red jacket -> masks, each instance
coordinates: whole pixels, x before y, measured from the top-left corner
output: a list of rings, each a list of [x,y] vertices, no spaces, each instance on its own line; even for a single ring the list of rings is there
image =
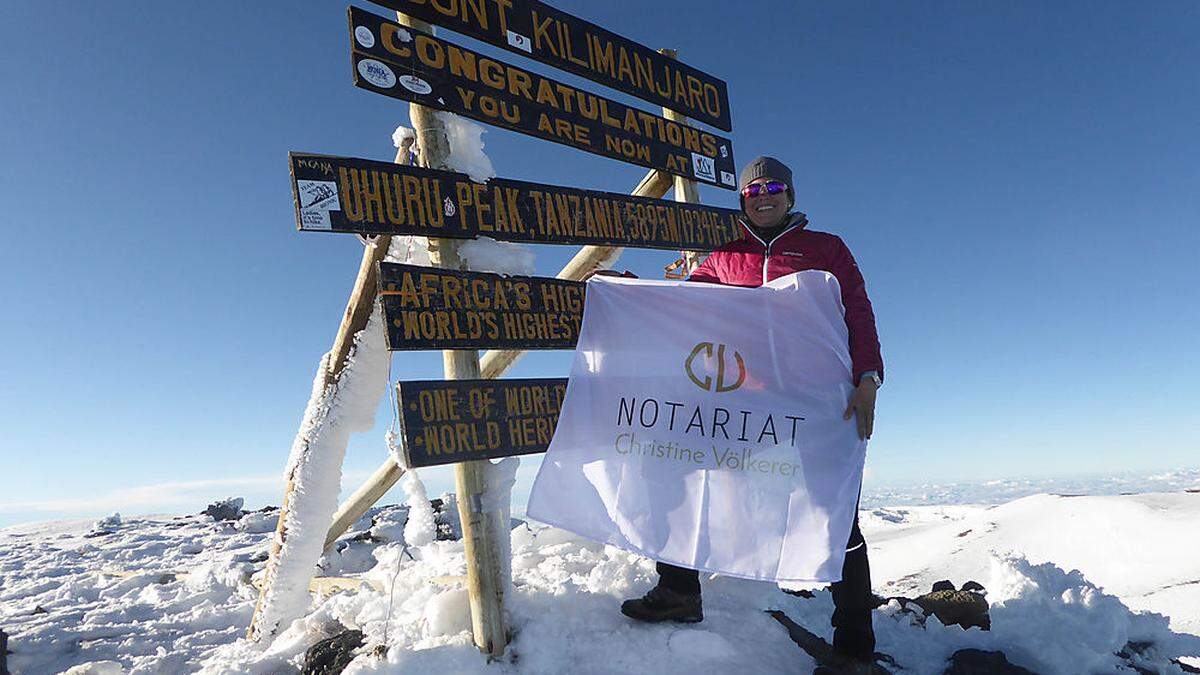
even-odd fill
[[[786,229],[767,245],[743,224],[744,236],[717,249],[690,275],[689,280],[757,288],[767,281],[799,271],[820,270],[832,273],[839,282],[845,312],[844,317],[849,333],[849,349],[852,361],[854,382],[856,386],[862,374],[874,370],[883,378],[884,371],[873,311],[857,264],[844,242],[835,235],[806,229],[807,221],[803,214],[796,214]]]

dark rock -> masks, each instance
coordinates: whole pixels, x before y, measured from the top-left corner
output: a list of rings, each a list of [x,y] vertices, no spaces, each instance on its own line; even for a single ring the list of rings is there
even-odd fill
[[[1010,663],[1002,652],[973,649],[963,649],[954,653],[951,658],[949,667],[944,671],[942,675],[1036,675],[1032,671]]]
[[[927,616],[932,613],[945,625],[958,625],[965,629],[977,626],[985,631],[990,629],[989,605],[982,595],[967,591],[943,590],[925,594],[912,601],[922,608]]]
[[[84,538],[94,538],[106,536],[113,534],[113,531],[109,530],[100,530],[98,531],[94,531],[83,535]]]
[[[223,500],[209,504],[201,514],[211,516],[215,521],[223,521],[236,520],[240,519],[243,514],[242,507],[245,500],[240,497]]]
[[[32,612],[33,615],[46,614],[50,613],[46,609],[39,605],[36,605]]]
[[[302,675],[336,675],[340,673],[352,662],[355,657],[354,651],[363,645],[363,633],[358,630],[346,630],[332,637],[315,644],[306,652]]]
[[[974,580],[970,580],[964,584],[960,590],[974,592],[978,593],[982,595],[986,595],[986,589],[980,584]]]
[[[10,653],[7,648],[7,644],[8,638],[7,634],[0,630],[0,675],[9,675],[9,672],[7,668],[7,655]]]
[[[267,505],[262,508],[257,510],[256,512],[262,512],[262,513],[275,511],[279,510],[280,507],[272,505]]]
[[[897,596],[891,597],[885,597],[872,593],[872,599],[870,603],[871,609],[878,609],[878,608],[888,604],[891,600],[895,599],[901,602],[902,608],[905,602],[911,602],[911,600],[907,598]]]
[[[784,593],[795,596],[807,599],[811,599],[815,597],[813,591],[806,589],[781,589]]]
[[[942,580],[934,583],[930,592],[951,591],[956,590],[955,584],[948,580]]]
[[[1115,654],[1126,661],[1126,665],[1136,672],[1140,675],[1157,675],[1158,670],[1151,670],[1140,665],[1139,662],[1151,657],[1154,646],[1154,642],[1136,641],[1129,641],[1121,651]]]
[[[436,523],[437,528],[435,538],[438,541],[454,541],[460,539],[461,535],[454,528],[453,524],[440,521]]]
[[[448,494],[446,500],[434,499],[430,500],[434,513],[436,528],[435,539],[441,541],[454,541],[462,538],[462,530],[458,513],[457,500],[453,494]]]
[[[912,615],[917,624],[924,627],[927,613],[921,608],[910,598],[899,596],[893,596],[889,598],[883,598],[881,604],[876,606],[882,606],[893,600],[897,601],[901,605],[898,614]]]

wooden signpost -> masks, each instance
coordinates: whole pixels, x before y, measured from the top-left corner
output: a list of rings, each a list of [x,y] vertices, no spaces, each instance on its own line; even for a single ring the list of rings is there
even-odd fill
[[[299,230],[464,238],[488,237],[502,241],[562,245],[599,245],[678,250],[710,251],[740,236],[737,210],[681,202],[497,178],[478,184],[464,174],[362,159],[298,153],[289,154]]]
[[[327,551],[341,535],[364,514],[402,477],[403,470],[388,456],[365,482],[340,505],[326,534],[325,548]],[[556,278],[570,280],[581,280],[595,270],[609,267],[618,257],[623,249],[616,247],[591,245],[582,247],[576,255],[561,269]],[[489,349],[479,358],[480,376],[485,379],[500,378],[525,351],[517,349]],[[671,188],[673,176],[656,170],[650,170],[633,190],[634,196],[663,197]],[[371,270],[377,270],[377,260],[372,263]]]
[[[535,0],[472,1],[406,0],[373,0],[378,4],[564,70],[681,113],[685,116],[727,131],[732,129],[726,84],[722,81],[587,21]]]
[[[661,170],[726,189],[736,188],[732,147],[729,139],[687,126],[500,61],[353,7],[349,10],[355,86],[391,97],[460,114],[483,122],[627,162]]]
[[[409,467],[420,467],[545,452],[553,434],[567,387],[567,378],[546,379],[470,380],[446,381],[442,380],[398,382],[397,391],[401,417],[402,443]]]
[[[500,540],[508,535],[508,520],[486,500],[491,458],[543,452],[549,445],[567,389],[566,379],[495,381],[524,349],[572,348],[578,340],[586,287],[579,281],[596,268],[610,266],[624,246],[684,250],[686,263],[740,235],[735,211],[697,205],[696,180],[731,190],[736,184],[730,140],[687,125],[688,116],[728,131],[731,127],[725,83],[674,60],[674,53],[654,52],[595,25],[532,0],[380,0],[399,11],[398,24],[355,8],[349,8],[355,85],[408,102],[423,167],[406,167],[368,160],[293,153],[290,160],[299,229],[376,235],[368,247],[322,382],[327,395],[335,396],[342,368],[349,361],[377,298],[383,309],[389,349],[442,349],[446,380],[399,382],[397,387],[404,453],[410,467],[454,464],[474,643],[495,658],[507,645]],[[434,108],[653,169],[630,196],[496,178],[480,184],[447,169],[451,148],[444,124]],[[253,640],[273,637],[295,616],[294,579],[317,563],[286,544],[294,535],[292,511],[310,498],[293,480],[313,462],[310,445],[289,466],[288,487],[260,598],[248,635]],[[457,253],[461,241],[480,236],[531,243],[584,245],[555,279],[471,272]],[[428,20],[664,106],[662,117],[579,89],[439,39]],[[395,483],[403,471],[389,459],[333,516],[326,546]],[[383,262],[392,235],[426,236],[433,268]],[[287,596],[286,610],[264,608],[279,596]],[[673,182],[678,203],[660,201]],[[289,584],[275,584],[286,567]],[[412,156],[403,148],[396,162]],[[490,349],[481,360],[476,349]]]

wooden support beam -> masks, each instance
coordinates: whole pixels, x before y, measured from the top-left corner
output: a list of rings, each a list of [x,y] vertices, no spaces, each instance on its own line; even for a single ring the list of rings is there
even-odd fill
[[[364,248],[359,270],[322,376],[321,391],[328,391],[336,387],[352,352],[355,339],[366,325],[373,309],[376,292],[378,263],[386,257],[392,240],[391,236],[377,236],[368,242]],[[263,608],[284,563],[282,552],[288,536],[289,516],[295,506],[296,500],[305,498],[296,489],[295,476],[303,471],[312,460],[310,447],[306,445],[295,463],[289,467],[279,519],[264,574],[261,590],[247,634],[248,639],[256,641],[264,637],[272,637],[281,626],[263,626]],[[408,163],[408,147],[397,149],[395,162]],[[310,565],[307,561],[295,561],[298,566],[315,567],[317,560],[312,560]]]
[[[500,510],[484,511],[482,505],[491,463],[486,459],[455,464],[455,482],[458,507],[467,566],[467,584],[474,641],[478,648],[494,657],[502,656],[508,643],[504,612],[505,589],[500,574],[503,563],[500,557],[505,548],[500,545],[499,536],[511,536],[506,522],[502,529],[497,522],[503,514]],[[477,350],[444,350],[443,354],[444,374],[447,380],[480,379],[480,365]],[[431,259],[436,266],[457,269],[463,268],[458,252],[458,241],[440,240],[438,248],[431,247]]]
[[[326,537],[326,550],[357,520],[402,477],[403,471],[389,455],[372,475],[338,510]],[[624,249],[618,247],[584,246],[562,269],[556,276],[561,279],[581,280],[594,270],[610,267]],[[524,350],[487,350],[480,359],[480,378],[493,379],[500,377],[523,354]],[[631,193],[636,196],[662,198],[671,188],[674,176],[655,170],[650,170]]]
[[[675,202],[696,203],[700,202],[697,182],[678,175],[672,176]],[[704,256],[703,252],[691,251],[681,251],[684,264],[682,272],[686,277],[699,266]],[[688,118],[677,112],[664,107],[663,112],[665,118],[679,123],[683,125],[689,125]],[[659,53],[673,60],[677,59],[677,52],[673,49],[659,49]]]
[[[389,456],[388,460],[381,465],[354,494],[349,497],[338,509],[326,536],[323,550],[328,551],[339,537],[368,510],[404,475],[405,471]]]
[[[503,603],[506,590],[502,584],[500,554],[508,548],[500,546],[499,536],[511,536],[506,522],[502,529],[497,521],[503,516],[502,512],[483,510],[481,497],[486,489],[490,462],[483,460],[455,464],[456,493],[467,565],[467,584],[474,642],[479,649],[497,658],[503,654],[508,642]],[[442,115],[436,111],[416,104],[410,104],[410,118],[414,125],[423,165],[429,168],[447,169],[451,150]],[[478,352],[473,350],[444,350],[443,355],[445,379],[478,379],[480,375]],[[459,255],[460,242],[456,240],[429,238],[431,264],[443,268],[464,269],[465,265]],[[431,34],[435,31],[430,24],[398,12],[397,17],[400,24]]]

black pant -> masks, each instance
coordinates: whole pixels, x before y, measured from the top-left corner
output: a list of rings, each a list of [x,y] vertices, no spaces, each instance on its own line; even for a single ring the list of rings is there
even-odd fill
[[[869,564],[865,540],[860,530],[856,511],[844,561],[841,581],[832,584],[831,589],[835,606],[835,610],[831,621],[833,626],[871,631],[871,612],[874,606],[874,597],[871,591]],[[699,573],[695,570],[658,562],[656,566],[660,579],[659,584],[681,593],[700,594]]]

